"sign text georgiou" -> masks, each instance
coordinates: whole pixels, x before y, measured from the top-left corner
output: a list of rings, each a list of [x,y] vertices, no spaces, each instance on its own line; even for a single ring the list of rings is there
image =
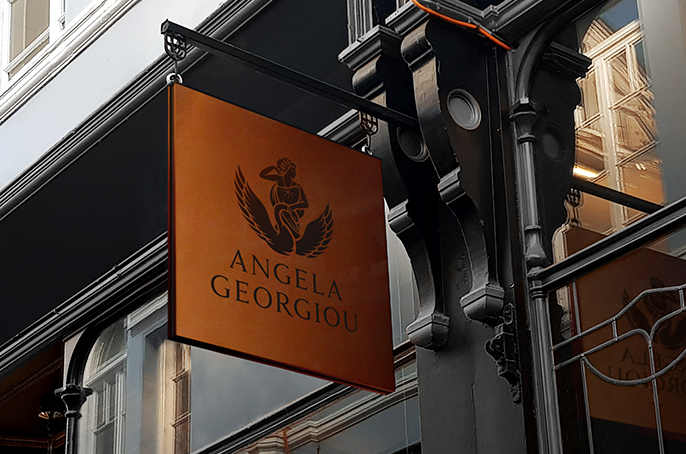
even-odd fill
[[[218,297],[246,304],[253,304],[264,310],[270,309],[292,318],[297,318],[315,323],[323,323],[333,328],[343,328],[352,333],[357,332],[357,314],[339,310],[333,305],[337,301],[343,301],[336,280],[329,282],[318,278],[317,274],[297,268],[292,268],[283,263],[271,261],[267,258],[259,259],[253,254],[247,265],[240,250],[237,250],[230,266],[232,271],[214,275],[210,281],[211,290]],[[265,286],[258,286],[251,288],[249,283],[240,279],[241,272],[261,277],[266,281],[274,280],[288,288],[284,292],[271,290],[266,286],[270,283],[265,281]],[[307,298],[292,296],[295,288],[313,294]]]

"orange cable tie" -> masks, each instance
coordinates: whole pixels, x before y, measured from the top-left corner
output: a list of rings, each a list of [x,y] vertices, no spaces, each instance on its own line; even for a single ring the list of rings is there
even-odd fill
[[[497,38],[481,26],[475,24],[454,19],[431,9],[419,3],[418,0],[412,0],[413,3],[420,9],[431,15],[435,16],[453,24],[469,29],[476,30],[483,36],[499,46],[509,51],[512,48]]]
[[[421,4],[416,0],[411,1],[419,8],[429,14],[440,18],[448,22],[467,28],[476,30],[478,27],[474,24],[462,21],[457,20],[450,17],[437,12]]]
[[[497,38],[485,29],[481,27],[479,27],[479,32],[484,36],[493,42],[497,45],[508,51],[512,50],[512,48],[508,45],[499,39]]]

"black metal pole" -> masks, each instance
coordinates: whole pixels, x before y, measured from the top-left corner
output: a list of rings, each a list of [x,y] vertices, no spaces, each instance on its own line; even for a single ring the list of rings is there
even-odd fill
[[[571,187],[577,189],[582,192],[631,208],[650,214],[654,213],[663,207],[661,205],[623,193],[576,177],[572,177],[571,183]]]
[[[273,62],[231,45],[214,39],[167,20],[162,25],[161,34],[171,33],[182,36],[187,42],[210,54],[232,61],[308,92],[345,106],[368,114],[394,125],[419,132],[420,128],[417,119],[407,115],[372,102],[353,93],[341,89]]]

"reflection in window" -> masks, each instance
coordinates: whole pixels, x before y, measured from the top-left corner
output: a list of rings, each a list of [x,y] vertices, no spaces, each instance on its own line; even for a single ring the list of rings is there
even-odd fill
[[[574,169],[575,177],[660,205],[665,203],[662,172],[662,162],[658,154],[657,130],[651,85],[646,69],[646,60],[636,0],[624,0],[613,3],[592,22],[582,41],[582,50],[593,60],[587,76],[579,81],[583,99],[575,114],[576,124],[576,163]],[[645,213],[587,194],[581,194],[581,200],[572,203],[572,223],[606,235],[617,231],[645,216]],[[567,255],[558,250],[558,259]]]
[[[190,350],[187,346],[170,342],[165,343],[167,357],[165,362],[166,366],[171,366],[171,373],[163,380],[167,389],[165,402],[173,402],[171,418],[168,418],[171,427],[170,434],[173,439],[173,454],[187,454],[190,450]]]
[[[554,348],[565,449],[569,453],[590,452],[601,454],[636,452],[677,453],[686,451],[683,411],[686,405],[686,313],[683,308],[686,289],[686,261],[670,246],[682,242],[685,231],[680,231],[613,261],[549,295],[566,311],[561,324],[553,323]],[[600,239],[602,235],[576,226],[565,236],[566,246],[572,253]]]
[[[316,378],[199,348],[191,348],[193,376],[191,393],[192,433],[191,448],[195,450],[214,442],[227,434],[234,432],[265,415],[327,384],[327,381]]]
[[[109,327],[100,335],[91,352],[85,372],[84,385],[93,389],[94,393],[83,406],[80,432],[82,452],[125,454],[144,453],[185,454],[201,448],[326,385],[327,381],[278,368],[172,342],[167,339],[166,314],[166,296],[162,296]],[[414,318],[417,293],[408,256],[394,233],[388,230],[388,248],[393,340],[395,346],[407,341],[406,327]],[[366,417],[373,425],[361,424],[337,438],[330,432],[320,436],[323,446],[346,444],[354,453],[357,443],[345,438],[379,424],[394,426],[390,440],[378,440],[393,448],[399,443],[392,434],[398,427],[403,427],[398,418],[416,411],[417,404],[413,394],[393,394],[403,398],[398,401],[381,400],[376,394],[359,392],[360,399],[364,397]],[[412,368],[401,370],[398,380],[405,386],[416,387],[416,375]],[[413,440],[418,441],[418,422],[415,414],[411,428],[402,429]],[[310,448],[303,445],[303,454]]]
[[[362,453],[385,454],[417,454],[421,452],[416,366],[412,363],[396,371],[396,380],[397,388],[394,393],[386,396],[364,391],[358,391],[322,410],[263,439],[239,453],[242,454],[289,453],[296,454],[357,454]]]
[[[89,427],[84,445],[89,447],[92,452],[99,454],[122,453],[124,448],[124,431],[126,414],[124,394],[125,387],[126,361],[126,349],[124,320],[120,320],[105,330],[97,340],[87,363],[84,384],[93,390],[93,395],[90,399],[90,409],[88,413]]]
[[[94,344],[87,362],[84,375],[84,385],[92,389],[93,393],[84,405],[80,422],[80,452],[103,454],[143,453],[162,454],[188,454],[190,450],[190,347],[166,340],[166,296],[157,299],[123,319],[119,320],[103,331]]]
[[[193,348],[167,340],[166,313],[166,297],[161,297],[107,328],[99,337],[90,354],[85,371],[84,385],[94,390],[82,409],[80,433],[81,452],[106,453],[133,453],[184,454],[209,444],[284,405],[288,404],[325,385],[327,381],[197,348]]]
[[[192,396],[191,449],[195,450],[214,442],[225,435],[236,431],[265,415],[329,383],[324,380],[198,348],[192,348]],[[396,346],[407,340],[406,326],[414,320],[417,291],[407,253],[395,234],[388,227],[387,234],[393,341]]]
[[[150,443],[142,445],[142,453],[151,452],[179,454],[188,454],[190,450],[190,422],[191,418],[190,405],[190,383],[191,379],[190,366],[190,350],[188,346],[167,340],[167,325],[158,328],[148,337],[147,344],[146,361],[147,380],[144,379],[144,399],[159,399],[153,407],[162,417],[158,423],[148,428],[144,427],[143,432],[149,437]],[[148,383],[147,390],[145,384],[146,380]],[[155,420],[154,415],[151,419]]]
[[[562,286],[549,294],[556,378],[565,452],[604,454],[635,452],[677,453],[686,451],[683,411],[686,406],[686,314],[683,301],[686,297],[686,230],[681,230],[619,258],[607,261],[603,266]],[[658,89],[681,93],[683,87],[665,86],[664,71],[668,68],[655,57],[656,32],[640,21],[636,0],[611,1],[608,7],[594,18],[583,40],[582,50],[593,62],[587,76],[578,82],[584,99],[576,112],[577,162],[574,170],[576,177],[661,205],[667,202],[668,189],[683,166],[675,166],[673,147],[664,143],[674,139],[675,131],[663,115],[678,112],[654,109],[654,96]],[[560,260],[582,250],[643,217],[645,213],[587,194],[582,194],[581,204],[569,197],[572,210],[570,222],[559,231],[555,240],[556,259]],[[643,12],[670,11],[661,7],[675,2],[643,0]],[[663,49],[673,62],[683,58],[683,48]],[[646,63],[652,62],[654,78],[662,71],[662,85],[652,81]],[[656,116],[660,122],[662,136],[658,138]]]

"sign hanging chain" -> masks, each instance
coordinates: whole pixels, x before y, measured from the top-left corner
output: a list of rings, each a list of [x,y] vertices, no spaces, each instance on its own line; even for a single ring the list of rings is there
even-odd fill
[[[166,53],[174,63],[174,72],[167,75],[167,84],[176,83],[183,83],[183,80],[178,68],[178,62],[186,57],[188,49],[186,39],[182,34],[167,30],[164,35],[164,48]]]
[[[378,119],[371,115],[361,111],[358,111],[359,120],[362,131],[366,134],[367,138],[367,143],[362,146],[362,151],[367,154],[372,155],[371,144],[371,139],[373,135],[377,133],[379,128],[378,123]]]

